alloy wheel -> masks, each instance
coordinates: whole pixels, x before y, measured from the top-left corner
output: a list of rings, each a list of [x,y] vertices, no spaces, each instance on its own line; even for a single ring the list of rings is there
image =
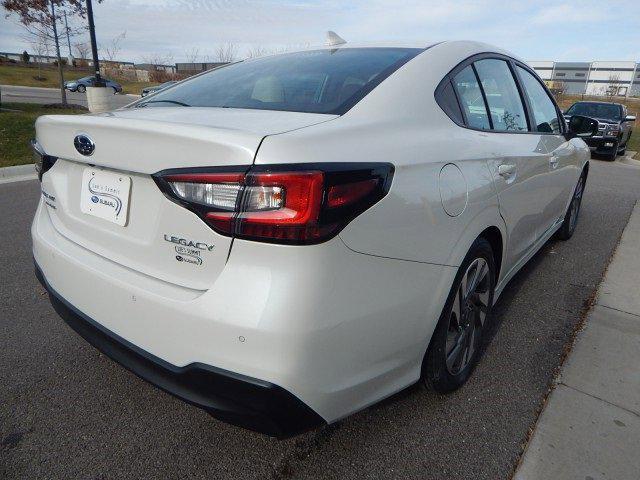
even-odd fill
[[[457,375],[469,365],[479,345],[481,334],[489,307],[491,282],[488,262],[483,258],[477,258],[471,262],[462,278],[450,313],[446,344],[446,363],[447,369],[451,375]]]
[[[570,220],[570,230],[573,231],[577,223],[578,216],[580,209],[581,205],[581,201],[584,189],[584,179],[581,177],[575,190],[571,205]]]

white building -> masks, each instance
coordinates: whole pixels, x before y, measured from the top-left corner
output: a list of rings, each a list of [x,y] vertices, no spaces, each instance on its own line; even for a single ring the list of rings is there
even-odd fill
[[[571,94],[604,95],[611,94],[621,96],[640,96],[640,64],[632,61],[610,61],[576,62],[531,61],[530,65],[544,81],[564,84],[565,92]]]

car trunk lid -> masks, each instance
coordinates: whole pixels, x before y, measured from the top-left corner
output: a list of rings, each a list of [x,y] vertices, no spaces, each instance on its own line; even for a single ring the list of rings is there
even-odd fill
[[[223,269],[231,247],[231,238],[216,233],[195,214],[165,197],[153,180],[151,174],[167,169],[216,166],[235,166],[248,168],[252,163],[260,143],[265,136],[304,127],[336,117],[325,115],[243,110],[179,108],[146,108],[124,110],[98,115],[41,117],[36,124],[37,140],[48,155],[58,158],[53,168],[43,176],[42,190],[49,216],[57,232],[77,244],[119,265],[170,283],[192,289],[207,290]],[[90,156],[81,155],[74,146],[74,138],[84,134],[94,143],[95,149]],[[122,212],[114,221],[113,215],[119,205]]]

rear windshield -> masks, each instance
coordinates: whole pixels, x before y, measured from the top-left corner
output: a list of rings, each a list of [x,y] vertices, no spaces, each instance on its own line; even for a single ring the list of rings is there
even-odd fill
[[[582,102],[573,105],[566,113],[570,115],[579,115],[604,119],[621,120],[621,110],[620,106],[613,104],[592,103]]]
[[[169,90],[158,93],[146,100],[139,103],[135,107],[151,106],[185,106],[253,109],[333,114],[343,114],[398,68],[423,50],[411,48],[340,48],[331,50],[317,50],[285,54],[244,61],[222,67],[177,85]]]

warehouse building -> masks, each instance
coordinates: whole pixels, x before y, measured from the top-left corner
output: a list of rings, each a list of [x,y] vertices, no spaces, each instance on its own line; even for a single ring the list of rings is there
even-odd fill
[[[620,61],[571,62],[534,61],[529,63],[544,81],[555,87],[562,84],[565,93],[577,95],[583,94],[596,95],[640,96],[640,64],[634,62]]]

